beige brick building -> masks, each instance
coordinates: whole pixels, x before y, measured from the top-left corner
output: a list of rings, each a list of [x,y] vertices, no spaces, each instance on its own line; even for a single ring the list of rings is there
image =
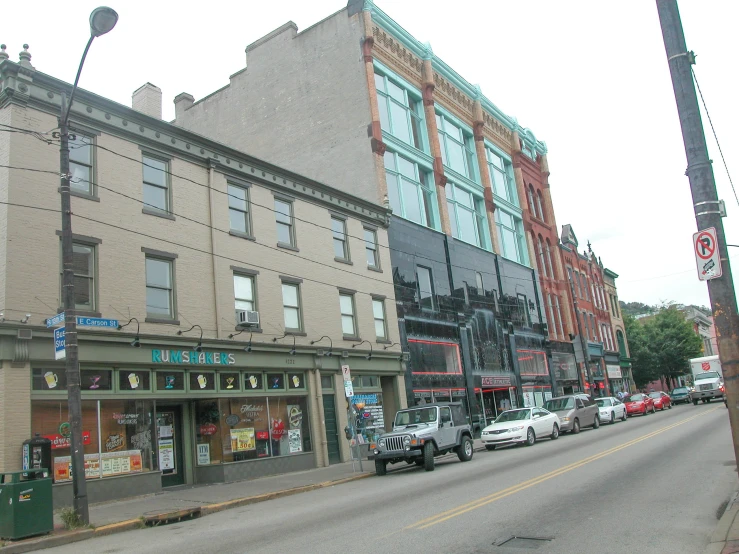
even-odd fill
[[[161,120],[161,91],[148,83],[134,93],[134,110],[80,89],[71,111],[71,159],[76,301],[78,321],[83,408],[83,433],[90,500],[94,501],[157,490],[173,484],[218,482],[327,465],[351,457],[343,431],[348,419],[340,366],[350,366],[356,394],[365,395],[369,417],[361,436],[369,441],[406,399],[387,242],[388,209],[275,166]],[[19,64],[0,57],[0,472],[21,469],[23,441],[37,433],[51,439],[56,505],[70,502],[65,361],[55,359],[53,332],[44,321],[61,311],[60,274],[59,150],[56,129],[62,93],[70,93],[70,85],[35,70],[25,54]],[[121,327],[97,327],[91,317],[117,320]],[[257,311],[259,324],[238,325],[240,318],[254,318]]]

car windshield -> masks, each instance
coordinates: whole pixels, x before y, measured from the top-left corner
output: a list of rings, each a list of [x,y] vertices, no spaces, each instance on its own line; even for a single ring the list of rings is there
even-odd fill
[[[395,424],[397,426],[404,426],[409,425],[435,422],[437,418],[437,412],[436,408],[431,407],[427,408],[421,408],[403,411],[396,413]]]
[[[706,372],[696,375],[695,378],[696,381],[706,379],[715,379],[719,378],[718,372],[710,371]]]
[[[548,400],[545,403],[544,408],[550,412],[557,411],[569,410],[574,408],[574,399],[571,397],[563,397],[561,398],[556,398]]]
[[[596,402],[599,407],[607,407],[612,405],[611,400],[607,398],[600,398],[602,399],[597,399]]]
[[[672,391],[672,394],[677,394],[686,393],[688,392],[687,388],[683,387],[679,388],[677,388]]]
[[[628,402],[633,402],[642,401],[646,395],[642,394],[632,394],[623,401]]]
[[[654,399],[658,399],[661,398],[661,394],[658,392],[653,392],[649,394],[650,397]]]
[[[495,423],[501,423],[508,422],[512,421],[525,420],[530,418],[530,409],[520,409],[518,410],[510,410],[502,413],[496,418]]]

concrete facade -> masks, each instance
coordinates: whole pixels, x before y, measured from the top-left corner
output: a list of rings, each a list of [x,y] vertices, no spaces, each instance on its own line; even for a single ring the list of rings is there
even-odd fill
[[[405,399],[387,232],[389,213],[382,205],[330,187],[146,114],[157,112],[155,99],[149,98],[140,112],[78,89],[69,120],[75,148],[90,152],[90,160],[73,164],[72,198],[74,242],[92,252],[76,267],[78,291],[90,291],[89,306],[76,315],[116,319],[123,328],[79,327],[79,352],[84,381],[92,370],[102,374],[104,386],[85,381],[83,404],[98,405],[98,430],[102,403],[122,403],[160,414],[158,406],[171,406],[180,414],[183,458],[177,462],[182,483],[190,484],[228,478],[244,478],[320,466],[351,458],[342,428],[348,424],[340,366],[349,365],[360,390],[387,397],[387,424]],[[0,122],[23,132],[0,134],[0,162],[19,169],[0,168],[0,391],[0,472],[21,468],[21,443],[39,430],[36,412],[49,404],[64,406],[64,362],[55,360],[52,332],[43,322],[60,311],[59,150],[36,136],[57,127],[62,92],[69,94],[71,85],[8,60],[0,60]],[[285,402],[299,403],[304,412],[294,456],[273,454],[276,435],[265,459],[224,461],[220,472],[206,462],[194,450],[212,426],[229,435],[223,420],[204,411],[203,402],[223,406],[252,397],[244,377],[256,371],[263,381],[255,398],[285,409]],[[169,263],[170,315],[153,314],[146,289],[158,286],[147,282],[147,257]],[[259,326],[237,327],[235,275],[251,278],[253,309],[259,312]],[[163,162],[167,207],[156,210],[146,194],[152,160]],[[292,245],[278,242],[275,199],[291,204]],[[299,287],[300,326],[286,330],[284,284]],[[112,451],[131,446],[123,434],[84,439]],[[347,255],[337,260],[331,226],[333,220],[343,221]],[[351,298],[355,332],[348,336],[340,307],[340,293]],[[126,493],[126,485],[105,486],[105,477],[94,486],[97,498],[108,499]],[[365,230],[374,231],[378,264],[367,267]],[[230,185],[247,192],[242,212],[232,212]],[[163,381],[165,364],[183,381],[182,388],[170,387],[176,379]],[[234,230],[233,215],[248,216],[247,233]],[[335,414],[334,437],[327,437],[325,407]],[[377,305],[383,306],[385,334],[378,337]],[[129,493],[141,494],[137,484],[152,482],[133,478]],[[162,471],[164,462],[152,454],[152,471]],[[67,487],[59,484],[59,498],[67,498]],[[74,172],[87,167],[89,178]]]

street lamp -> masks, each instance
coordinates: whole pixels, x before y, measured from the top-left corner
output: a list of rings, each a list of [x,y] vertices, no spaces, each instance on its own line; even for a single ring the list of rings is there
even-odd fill
[[[100,36],[112,30],[118,19],[117,13],[109,7],[98,7],[90,14],[90,37],[83,53],[68,104],[65,92],[61,93],[61,113],[59,129],[60,147],[60,157],[63,279],[62,285],[65,320],[65,341],[69,420],[71,431],[70,446],[71,452],[74,510],[83,524],[89,524],[89,513],[84,464],[84,451],[82,437],[81,395],[76,324],[73,258],[73,246],[71,218],[69,139],[68,118],[74,96],[87,53],[95,37]]]

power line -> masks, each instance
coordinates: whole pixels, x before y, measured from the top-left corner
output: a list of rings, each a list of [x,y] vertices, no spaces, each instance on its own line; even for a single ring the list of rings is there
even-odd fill
[[[731,187],[738,205],[739,205],[739,197],[732,181],[726,161],[711,118],[701,89],[694,70],[691,65],[691,71],[704,107],[708,119],[722,159]]]

